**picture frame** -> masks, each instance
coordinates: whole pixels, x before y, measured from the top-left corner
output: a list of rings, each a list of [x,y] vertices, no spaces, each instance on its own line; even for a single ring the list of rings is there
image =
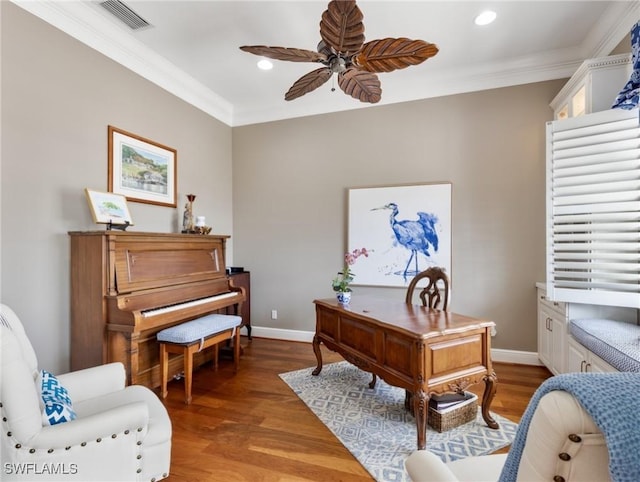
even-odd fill
[[[452,224],[451,213],[452,184],[447,182],[354,188],[348,189],[348,252],[365,247],[370,255],[358,259],[352,269],[355,274],[353,285],[396,287],[406,288],[416,274],[432,266],[440,266],[451,277],[451,228]]]
[[[172,207],[177,207],[177,150],[172,148],[109,125],[108,130],[108,192],[124,195],[129,201]]]
[[[127,204],[127,198],[123,195],[97,191],[85,188],[85,192],[94,222],[98,224],[121,225],[128,226],[133,224],[132,219]]]

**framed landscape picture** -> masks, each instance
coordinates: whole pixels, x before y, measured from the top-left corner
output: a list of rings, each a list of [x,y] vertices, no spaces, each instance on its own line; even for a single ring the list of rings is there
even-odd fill
[[[177,205],[176,191],[177,181],[177,150],[108,125],[108,191],[123,195],[130,201],[173,207]]]
[[[354,188],[348,190],[349,213],[348,226],[348,252],[366,247],[370,256],[359,258],[353,269],[355,274],[354,285],[406,287],[416,274],[432,266],[442,267],[451,278],[451,207],[452,185],[448,182],[439,183],[376,187]]]
[[[125,225],[132,225],[133,223],[128,209],[126,197],[118,194],[95,191],[87,188],[85,191],[86,195],[94,222],[100,224]]]

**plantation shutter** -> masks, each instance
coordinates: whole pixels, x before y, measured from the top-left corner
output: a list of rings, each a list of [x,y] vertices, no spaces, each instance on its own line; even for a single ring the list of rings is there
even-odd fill
[[[616,109],[547,123],[547,293],[551,300],[602,305],[640,308],[640,133],[638,109],[628,110]]]

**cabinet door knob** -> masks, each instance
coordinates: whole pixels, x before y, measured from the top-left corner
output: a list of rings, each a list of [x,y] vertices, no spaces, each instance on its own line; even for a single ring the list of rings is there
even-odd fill
[[[581,373],[585,371],[586,371],[585,368],[586,361],[584,360],[581,361],[581,366],[580,371]]]

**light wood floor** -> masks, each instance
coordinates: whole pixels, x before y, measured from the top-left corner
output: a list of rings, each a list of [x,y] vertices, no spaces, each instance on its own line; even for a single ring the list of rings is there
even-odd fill
[[[184,404],[184,388],[181,381],[169,382],[169,394],[165,402],[173,424],[173,437],[170,482],[185,481],[251,481],[369,481],[374,480],[349,452],[277,375],[281,373],[317,365],[311,344],[255,338],[249,342],[243,337],[244,354],[241,359],[239,372],[234,376],[231,360],[222,358],[217,373],[207,364],[194,372],[193,403],[188,406]],[[497,393],[490,410],[513,421],[519,421],[533,392],[550,374],[545,368],[495,363],[494,368],[498,378]],[[322,345],[324,364],[343,360],[340,356],[327,350]],[[480,395],[484,385],[479,384],[474,390]]]

